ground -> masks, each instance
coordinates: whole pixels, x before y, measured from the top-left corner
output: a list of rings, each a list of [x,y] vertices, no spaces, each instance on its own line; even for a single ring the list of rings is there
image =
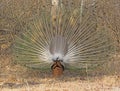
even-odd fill
[[[103,72],[102,72],[99,70],[92,72],[85,73],[84,71],[75,71],[65,70],[63,76],[56,78],[52,77],[51,71],[41,72],[40,70],[30,69],[27,68],[19,65],[12,62],[12,56],[8,55],[2,56],[1,57],[1,61],[0,61],[1,66],[0,75],[0,91],[120,91],[120,77],[119,73],[109,74],[108,73],[106,74]]]

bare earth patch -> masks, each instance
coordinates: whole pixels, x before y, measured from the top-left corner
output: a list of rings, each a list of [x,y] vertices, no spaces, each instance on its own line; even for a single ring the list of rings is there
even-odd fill
[[[39,82],[39,83],[35,83],[27,82],[27,81],[21,84],[19,83],[20,84],[14,83],[5,83],[2,85],[1,86],[1,91],[12,91],[10,90],[15,91],[120,91],[120,78],[118,77],[113,76],[111,77],[103,77],[102,79],[96,78],[95,77],[94,81],[85,80],[85,81],[77,79],[74,81],[60,81],[62,80],[56,81],[55,79],[51,78],[52,79],[47,78],[41,79],[40,77]],[[43,82],[45,83],[40,83],[42,82]],[[6,84],[6,88],[5,86]]]

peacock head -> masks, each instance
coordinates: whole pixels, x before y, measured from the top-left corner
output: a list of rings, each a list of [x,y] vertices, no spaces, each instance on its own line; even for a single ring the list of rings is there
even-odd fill
[[[51,69],[53,73],[53,75],[57,77],[63,74],[64,68],[63,63],[62,65],[63,60],[60,60],[58,56],[55,61],[54,59],[53,62],[54,62],[53,65],[52,64]]]

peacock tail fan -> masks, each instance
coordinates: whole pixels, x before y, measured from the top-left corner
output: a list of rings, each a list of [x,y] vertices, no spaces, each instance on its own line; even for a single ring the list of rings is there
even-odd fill
[[[111,57],[111,56],[114,51],[114,41],[110,35],[109,34],[107,30],[98,30],[97,25],[96,17],[93,14],[93,8],[91,8],[87,10],[81,15],[80,8],[75,8],[71,10],[67,9],[63,8],[65,9],[59,9],[56,13],[56,18],[54,19],[50,12],[51,11],[43,10],[40,15],[34,17],[31,21],[27,23],[27,26],[24,26],[24,30],[25,30],[20,36],[16,36],[15,40],[14,49],[14,57],[17,62],[28,67],[40,69],[50,69],[53,63],[56,59],[62,60],[60,64],[64,65],[65,69],[82,69],[86,68],[86,66],[90,68],[95,67],[106,62],[108,62]]]

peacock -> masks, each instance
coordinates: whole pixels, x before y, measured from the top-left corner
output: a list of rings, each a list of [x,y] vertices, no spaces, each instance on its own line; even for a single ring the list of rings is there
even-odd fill
[[[25,30],[18,36],[16,36],[14,46],[14,57],[15,61],[21,64],[31,68],[35,68],[39,69],[44,70],[52,69],[52,71],[54,75],[58,75],[62,74],[65,69],[83,69],[87,67],[95,67],[108,61],[112,54],[114,50],[114,42],[112,38],[107,30],[99,30],[94,12],[94,8],[93,6],[88,8],[84,10],[86,12],[81,12],[81,8],[83,7],[76,7],[71,9],[67,6],[62,5],[58,6],[56,10],[52,11],[53,5],[52,7],[52,4],[50,9],[43,9],[40,14],[35,16],[31,21],[27,23],[28,24],[21,29]]]

